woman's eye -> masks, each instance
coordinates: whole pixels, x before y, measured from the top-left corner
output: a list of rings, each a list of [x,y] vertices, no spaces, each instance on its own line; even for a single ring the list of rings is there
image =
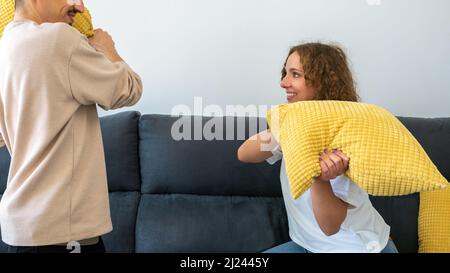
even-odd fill
[[[296,72],[292,72],[294,73],[292,74],[294,78],[298,78],[302,76],[298,73]]]

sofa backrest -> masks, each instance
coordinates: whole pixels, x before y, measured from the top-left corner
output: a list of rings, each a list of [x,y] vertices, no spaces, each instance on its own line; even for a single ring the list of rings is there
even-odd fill
[[[2,196],[6,189],[8,174],[11,157],[5,145],[4,147],[0,148],[0,197]],[[0,241],[0,253],[4,253],[7,252],[7,246],[2,242],[4,241]]]
[[[103,236],[105,247],[108,252],[117,252],[122,253],[135,251],[135,227],[138,206],[140,199],[140,187],[141,189],[139,158],[139,135],[138,126],[140,117],[140,113],[136,112],[125,112],[114,115],[107,116],[100,118],[102,131],[108,182],[111,216],[113,224],[113,232]]]
[[[139,126],[140,138],[140,158],[142,182],[142,194],[136,226],[136,252],[259,252],[288,239],[287,222],[279,182],[279,165],[272,167],[265,163],[255,165],[243,164],[237,160],[237,149],[244,140],[188,140],[176,141],[173,137],[179,130],[177,124],[184,123],[184,132],[191,132],[187,138],[208,137],[199,132],[215,123],[218,139],[236,138],[241,124],[246,124],[247,131],[242,139],[248,138],[248,123],[255,124],[256,119],[189,117],[179,118],[157,115],[146,115],[141,118]]]

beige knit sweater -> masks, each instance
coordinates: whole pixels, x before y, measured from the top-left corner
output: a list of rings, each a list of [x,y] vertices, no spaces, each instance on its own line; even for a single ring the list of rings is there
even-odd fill
[[[39,25],[31,21],[15,21],[8,25],[0,42],[0,144],[5,143],[11,155],[11,162],[7,188],[0,203],[0,219],[2,240],[7,244],[18,246],[31,246],[55,244],[95,237],[110,232],[112,228],[110,213],[103,146],[96,105],[109,109],[133,105],[141,98],[142,84],[138,75],[124,62],[112,63],[101,53],[95,51],[78,31],[63,23],[47,23]]]

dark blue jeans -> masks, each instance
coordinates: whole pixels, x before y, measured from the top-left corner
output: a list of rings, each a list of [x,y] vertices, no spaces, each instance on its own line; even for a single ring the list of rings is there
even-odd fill
[[[262,253],[312,253],[292,241],[291,241],[289,242],[288,242],[270,249]],[[398,251],[394,243],[390,238],[386,246],[381,252],[382,253],[398,253]]]

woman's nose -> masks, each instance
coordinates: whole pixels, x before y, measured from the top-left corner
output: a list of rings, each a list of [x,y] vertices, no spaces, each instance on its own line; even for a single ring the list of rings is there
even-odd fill
[[[287,77],[285,77],[281,80],[280,84],[281,88],[287,88],[289,86],[288,83]]]

